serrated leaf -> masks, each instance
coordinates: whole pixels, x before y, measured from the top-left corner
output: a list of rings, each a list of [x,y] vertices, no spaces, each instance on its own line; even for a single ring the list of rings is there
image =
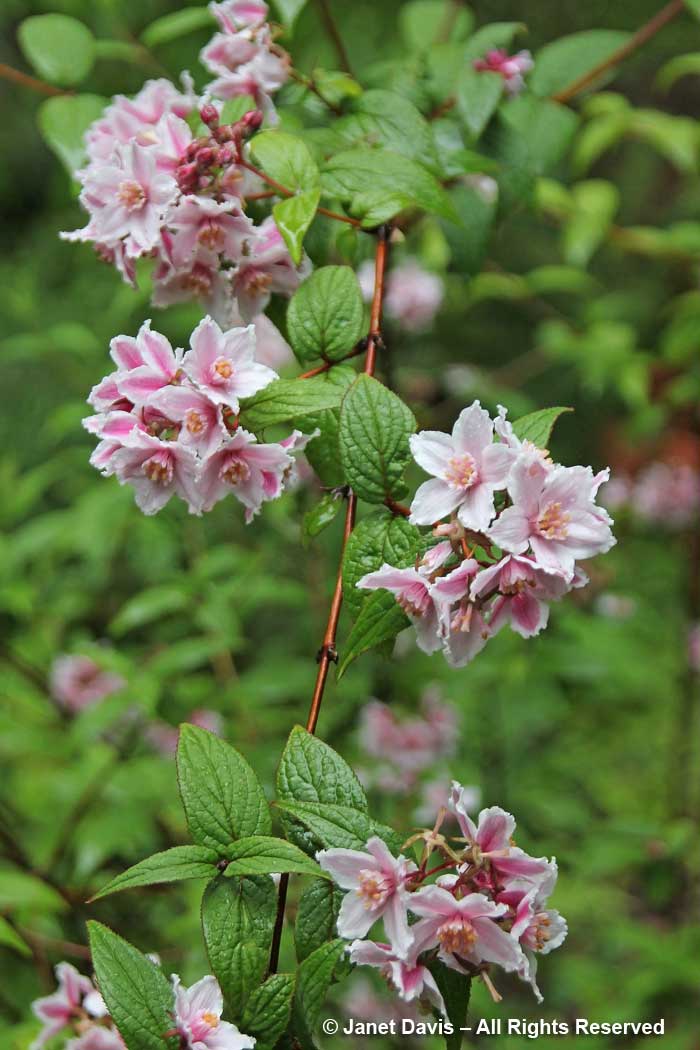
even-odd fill
[[[309,539],[315,538],[333,522],[344,505],[343,499],[336,493],[330,492],[325,494],[317,504],[309,511],[304,516],[302,529],[304,538]]]
[[[282,755],[277,773],[277,790],[279,798],[289,801],[344,804],[362,812],[367,812],[367,802],[364,790],[352,768],[336,751],[300,726],[296,726],[291,732]]]
[[[221,986],[228,1008],[236,1021],[240,1022],[246,1004],[250,996],[261,984],[268,965],[277,905],[276,889],[271,878],[263,876],[237,879],[222,877],[207,885],[202,902],[202,927],[210,965]]]
[[[225,849],[225,856],[230,862],[225,872],[226,877],[286,873],[293,873],[322,876],[318,864],[294,845],[282,839],[269,836],[254,836],[239,840]]]
[[[213,30],[215,23],[213,17],[207,7],[186,7],[156,19],[147,26],[141,34],[140,39],[147,48],[153,48],[170,42],[190,33],[203,29]]]
[[[344,388],[329,380],[325,374],[307,379],[276,380],[254,397],[246,399],[242,402],[241,420],[242,425],[256,432],[266,427],[288,422],[304,421],[306,417],[313,415],[328,409],[338,408],[343,398]]]
[[[369,838],[378,834],[395,852],[400,849],[401,841],[398,835],[391,829],[377,823],[367,813],[347,805],[312,802],[291,802],[280,800],[275,804],[282,813],[291,817],[308,829],[323,848],[364,849]]]
[[[460,75],[457,86],[457,101],[458,111],[464,120],[473,139],[478,139],[494,113],[503,95],[504,81],[500,74],[489,71],[478,71],[467,65]]]
[[[246,1004],[241,1023],[242,1030],[256,1038],[256,1050],[271,1050],[288,1026],[296,982],[294,974],[275,974],[267,979],[264,984],[253,992]]]
[[[319,171],[315,161],[304,141],[300,138],[282,131],[275,130],[261,132],[250,141],[250,151],[253,158],[266,174],[290,190],[310,191],[316,189],[320,183]]]
[[[352,350],[363,334],[364,320],[364,309],[361,292],[357,278],[351,268],[346,266],[327,266],[316,270],[303,282],[290,301],[287,313],[288,337],[297,358],[302,364],[321,358],[336,362]]]
[[[394,640],[397,634],[408,626],[409,622],[393,595],[385,591],[376,591],[365,599],[356,621],[345,644],[337,675],[338,679],[342,677],[352,662],[365,652],[386,642]]]
[[[303,240],[316,213],[320,198],[320,189],[316,188],[278,202],[273,206],[273,215],[276,224],[286,244],[293,262],[298,266],[301,262],[303,253]]]
[[[351,213],[361,219],[363,227],[370,228],[388,220],[407,207],[416,207],[458,222],[458,217],[446,192],[429,170],[408,157],[383,149],[355,149],[339,153],[328,161],[322,174],[322,182],[325,192],[349,205]]]
[[[627,32],[607,29],[592,29],[565,36],[547,44],[536,53],[533,70],[528,79],[528,85],[534,93],[543,97],[547,97],[555,94],[607,59],[630,39],[631,34]]]
[[[444,1035],[446,1050],[460,1050],[463,1042],[463,1032],[466,1024],[471,988],[471,978],[447,967],[435,960],[428,966],[442,995],[448,1018],[453,1028],[453,1033]]]
[[[100,923],[89,921],[88,926],[92,961],[100,988],[109,1012],[129,1050],[176,1050],[179,1041],[174,1037],[164,1038],[173,1026],[174,997],[172,988],[159,967],[133,946]]]
[[[343,897],[343,892],[331,881],[319,879],[310,884],[300,896],[294,930],[297,960],[301,962],[320,946],[334,938],[338,913]]]
[[[553,428],[559,417],[563,414],[574,411],[568,407],[553,407],[527,414],[514,422],[513,429],[517,437],[524,441],[528,441],[540,448],[547,448]]]
[[[423,551],[425,543],[422,533],[404,518],[381,511],[360,521],[355,527],[346,545],[343,563],[343,589],[345,606],[352,617],[357,615],[368,596],[368,592],[357,589],[356,584],[361,577],[380,568],[385,563],[401,568],[411,565],[415,560],[416,555]]]
[[[340,403],[334,408],[309,415],[305,421],[306,433],[319,429],[320,434],[307,445],[305,452],[307,458],[323,486],[329,488],[335,488],[345,485],[345,480],[338,443]],[[351,383],[355,380],[357,374],[350,364],[334,366],[325,376],[326,383],[335,386],[340,393],[340,401]]]
[[[381,503],[395,494],[410,457],[409,438],[416,426],[414,415],[405,403],[385,386],[370,376],[361,375],[353,383],[342,402],[340,417],[339,444],[340,455],[347,481],[360,498],[372,503]]]
[[[26,957],[31,957],[32,952],[29,946],[4,917],[0,916],[0,945],[11,949]]]
[[[345,950],[345,942],[338,938],[319,948],[306,958],[298,968],[296,992],[293,1010],[293,1026],[302,1037],[304,1045],[308,1045],[308,1038],[317,1025],[335,969]]]
[[[214,877],[217,872],[216,865],[220,857],[216,851],[203,846],[181,845],[155,854],[134,865],[113,879],[90,900],[95,901],[116,892],[135,887],[192,879]]]
[[[77,170],[82,166],[86,158],[85,133],[92,123],[100,117],[108,103],[106,99],[93,94],[79,94],[50,98],[43,102],[39,108],[37,117],[39,129],[45,142],[59,158],[72,178]]]
[[[350,146],[381,147],[420,161],[429,166],[433,166],[435,159],[435,144],[430,124],[412,103],[397,93],[383,90],[372,90],[363,93],[353,107],[353,111],[335,122],[333,129]]]
[[[193,838],[199,844],[217,850],[237,839],[253,835],[268,835],[272,829],[267,801],[256,775],[244,758],[236,750],[212,733],[190,724],[182,724],[177,755],[178,781],[189,828]]]
[[[42,79],[63,86],[72,86],[80,83],[90,73],[95,57],[95,40],[89,28],[76,18],[61,13],[49,13],[30,17],[21,22],[18,31],[18,42],[25,57]]]

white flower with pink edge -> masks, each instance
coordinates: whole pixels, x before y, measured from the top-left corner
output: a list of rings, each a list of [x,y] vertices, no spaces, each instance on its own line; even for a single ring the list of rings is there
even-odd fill
[[[205,976],[189,988],[182,985],[180,979],[176,974],[172,978],[175,1000],[174,1014],[176,1028],[184,1050],[251,1050],[255,1045],[256,1040],[252,1037],[242,1034],[234,1024],[221,1020],[223,1009],[223,996],[218,983],[213,976]]]

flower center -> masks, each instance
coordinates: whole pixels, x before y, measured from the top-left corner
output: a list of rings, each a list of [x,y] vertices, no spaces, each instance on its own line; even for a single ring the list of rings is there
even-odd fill
[[[224,235],[221,226],[212,222],[207,222],[200,230],[198,234],[198,242],[205,247],[213,251],[221,251],[224,246]]]
[[[474,606],[470,603],[463,602],[456,611],[453,616],[450,625],[453,632],[469,633],[470,629]]]
[[[527,931],[527,942],[532,949],[536,951],[542,951],[546,945],[550,938],[549,928],[551,924],[549,916],[545,913],[540,913],[534,916],[532,924]]]
[[[207,296],[211,292],[212,284],[212,276],[210,271],[206,268],[200,265],[194,267],[190,273],[185,276],[182,282],[184,289],[196,296]]]
[[[451,485],[457,488],[463,489],[467,489],[474,485],[478,479],[478,472],[474,458],[468,452],[464,454],[452,457],[448,462],[445,474],[445,480]]]
[[[230,380],[234,372],[234,368],[232,362],[227,357],[218,357],[214,362],[212,368],[214,382],[223,382]]]
[[[471,923],[467,919],[455,917],[442,924],[437,931],[437,937],[441,947],[445,952],[462,956],[469,955],[477,939],[477,935]]]
[[[419,583],[414,583],[403,590],[396,597],[397,602],[407,615],[412,616],[421,617],[425,615],[430,606],[430,597],[425,586]]]
[[[141,184],[133,180],[123,180],[118,187],[117,196],[120,203],[129,211],[137,211],[142,209],[146,202],[146,194]]]
[[[553,502],[546,505],[537,522],[538,531],[546,538],[552,540],[563,540],[567,538],[568,534],[568,525],[571,519],[569,514],[564,512],[560,502]]]
[[[272,282],[271,275],[252,269],[245,275],[242,282],[247,293],[253,295],[267,292]]]
[[[369,869],[362,869],[359,874],[359,883],[358,894],[363,901],[367,909],[375,908],[383,904],[391,894],[393,887],[390,879],[377,870]]]
[[[173,465],[171,456],[166,452],[160,452],[149,458],[143,463],[142,468],[144,474],[152,483],[164,486],[169,484],[172,480],[173,476]]]
[[[217,1027],[219,1023],[219,1019],[217,1015],[211,1012],[206,1012],[202,1014],[202,1020],[212,1029]]]
[[[219,474],[220,479],[232,485],[235,485],[250,478],[251,472],[247,463],[242,459],[231,457],[225,466],[221,470]]]
[[[188,431],[194,435],[200,434],[205,428],[205,420],[201,413],[194,409],[187,410],[185,417],[185,424]]]

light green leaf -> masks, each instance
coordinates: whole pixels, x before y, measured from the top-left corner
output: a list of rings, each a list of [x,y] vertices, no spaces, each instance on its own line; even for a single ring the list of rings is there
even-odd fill
[[[243,426],[256,432],[270,426],[286,422],[302,422],[307,417],[329,409],[338,408],[343,398],[344,388],[329,380],[328,375],[320,375],[309,379],[277,380],[253,397],[244,400],[242,404],[241,421]]]
[[[163,1038],[173,1027],[174,997],[172,987],[163,974],[160,968],[134,947],[102,924],[90,920],[88,926],[92,959],[99,986],[109,1012],[129,1050],[175,1050],[179,1042],[175,1037]]]
[[[437,180],[426,168],[407,157],[382,149],[354,149],[339,153],[329,160],[322,175],[322,181],[325,192],[349,205],[351,213],[360,218],[364,227],[371,228],[388,220],[405,208],[414,207],[457,221],[458,217],[448,196]]]
[[[363,519],[357,524],[346,545],[343,563],[343,589],[345,606],[351,615],[357,615],[369,595],[368,591],[358,589],[356,584],[361,577],[380,568],[385,563],[401,568],[414,564],[417,555],[424,550],[425,541],[421,532],[404,518],[384,511],[380,511]]]
[[[329,526],[337,516],[344,505],[343,500],[337,493],[331,492],[325,494],[313,508],[305,514],[303,521],[303,535],[306,540],[313,539]]]
[[[397,603],[394,596],[388,592],[379,590],[369,595],[365,600],[355,623],[345,644],[342,658],[338,670],[339,680],[354,660],[368,650],[382,644],[393,640],[399,632],[409,625],[409,621]]]
[[[610,182],[600,179],[577,183],[572,189],[573,211],[563,226],[563,253],[567,263],[574,266],[585,267],[595,252],[604,240],[619,206],[620,196],[618,189]]]
[[[291,731],[282,755],[277,774],[277,789],[279,798],[288,801],[323,803],[337,803],[367,812],[367,800],[363,789],[354,771],[336,751],[301,727],[297,726]]]
[[[287,313],[288,336],[296,356],[302,364],[321,358],[330,361],[336,361],[348,354],[363,335],[364,309],[359,283],[352,269],[346,266],[327,266],[316,270],[305,280],[292,298]]]
[[[525,274],[525,279],[531,291],[537,295],[545,295],[559,293],[579,294],[584,295],[593,293],[599,285],[590,274],[576,267],[559,265],[546,265],[534,269]]]
[[[310,191],[319,187],[319,176],[318,167],[302,138],[280,131],[262,131],[251,140],[250,149],[254,161],[272,178],[290,190]]]
[[[332,881],[317,879],[306,888],[300,897],[294,929],[297,960],[301,962],[315,950],[335,937],[337,917],[344,894]]]
[[[247,1002],[241,1021],[242,1030],[256,1038],[256,1050],[271,1050],[288,1026],[296,982],[294,974],[274,974],[252,993]]]
[[[450,41],[463,40],[468,34],[474,22],[472,13],[466,4],[460,4],[456,10],[453,0],[412,0],[402,4],[398,13],[399,29],[403,42],[412,51],[424,52],[441,41],[442,36],[449,27]]]
[[[190,598],[183,584],[179,585],[164,585],[147,589],[135,595],[123,605],[110,624],[110,633],[119,637],[131,631],[182,609],[189,603]]]
[[[180,729],[177,762],[179,786],[190,832],[197,843],[217,850],[237,839],[255,835],[268,835],[271,830],[271,821],[267,803],[261,786],[253,770],[237,751],[214,734],[190,724],[183,724]]]
[[[694,52],[673,57],[661,67],[656,77],[655,84],[660,90],[667,91],[681,78],[688,75],[700,75],[700,52]],[[700,0],[698,0],[698,9],[700,12]]]
[[[700,19],[700,0],[684,0],[685,5],[688,11],[697,18]]]
[[[325,877],[317,863],[292,844],[282,839],[269,836],[253,836],[248,838],[240,839],[223,850],[225,856],[230,862],[224,874],[228,877],[285,873],[295,873]]]
[[[87,77],[93,65],[95,54],[95,40],[89,28],[73,17],[57,13],[30,16],[19,25],[18,40],[23,54],[41,78],[64,87],[78,84]]]
[[[503,95],[504,81],[500,74],[488,71],[477,71],[467,65],[461,73],[457,85],[457,102],[458,110],[474,140],[478,139],[494,113]]]
[[[554,426],[561,415],[574,410],[568,407],[552,407],[527,414],[514,422],[513,427],[516,436],[523,441],[528,441],[540,448],[546,449]]]
[[[15,951],[24,956],[31,957],[31,950],[29,946],[4,917],[0,916],[0,945],[10,948]]]
[[[435,163],[435,145],[430,124],[412,103],[397,93],[383,90],[372,90],[364,93],[355,104],[352,112],[335,122],[333,130],[345,140],[348,146],[361,147],[374,147],[379,146],[414,159],[432,167]]]
[[[307,0],[273,0],[273,4],[281,20],[290,31],[293,27],[296,19],[306,5]]]
[[[0,911],[29,911],[39,914],[65,911],[67,905],[62,896],[51,886],[42,881],[39,877],[17,869],[3,866],[0,870]]]
[[[467,40],[464,52],[464,64],[472,63],[475,59],[483,58],[490,50],[509,47],[515,36],[526,29],[525,24],[518,22],[493,22],[478,30]]]
[[[195,6],[183,8],[158,18],[149,24],[142,32],[140,39],[147,48],[153,48],[170,42],[180,37],[202,29],[214,30],[214,19],[206,6]]]
[[[339,448],[346,478],[358,497],[372,503],[381,503],[395,494],[410,457],[409,437],[415,430],[416,423],[413,414],[400,398],[375,379],[366,375],[360,375],[349,389],[342,403],[340,417]]]
[[[303,241],[307,231],[316,213],[320,198],[320,189],[316,188],[285,199],[276,203],[273,208],[273,217],[289,251],[293,261],[297,266],[301,263],[303,252]]]
[[[629,40],[631,33],[608,29],[592,29],[564,36],[546,45],[536,53],[532,72],[528,79],[529,86],[535,94],[545,97],[550,96],[565,88],[602,62],[606,60]]]
[[[37,117],[39,129],[45,142],[63,163],[71,178],[83,164],[86,158],[85,133],[92,123],[101,116],[107,104],[107,100],[99,96],[88,94],[77,94],[47,99],[39,108]]]
[[[533,192],[535,178],[548,173],[564,156],[574,136],[578,122],[577,115],[565,106],[524,93],[499,109],[499,121],[501,126],[497,138],[497,157],[502,165],[498,181],[503,195],[507,203],[530,198]]]
[[[275,805],[285,816],[289,816],[308,829],[323,848],[331,848],[364,849],[369,838],[376,835],[383,839],[395,853],[400,850],[401,840],[396,833],[373,820],[368,814],[348,805],[313,802],[300,802],[278,801]]]
[[[216,867],[219,857],[216,851],[203,846],[181,845],[155,854],[134,865],[112,880],[90,900],[95,901],[116,892],[135,887],[183,880],[214,877],[217,872]]]

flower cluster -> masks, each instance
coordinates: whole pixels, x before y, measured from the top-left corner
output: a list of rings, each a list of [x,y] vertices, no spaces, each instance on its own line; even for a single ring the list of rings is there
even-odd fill
[[[435,957],[450,968],[467,975],[483,975],[491,988],[487,967],[493,963],[529,982],[541,1002],[536,982],[536,955],[550,952],[564,941],[568,928],[559,913],[546,907],[557,878],[556,861],[532,857],[513,844],[515,818],[496,806],[481,811],[476,825],[467,812],[464,788],[454,782],[449,805],[459,824],[461,838],[452,844],[438,832],[444,815],[440,814],[434,828],[420,833],[407,842],[422,840],[425,844],[420,866],[404,856],[394,857],[382,839],[371,837],[364,851],[335,848],[317,853],[319,863],[345,892],[337,922],[339,936],[352,941],[348,949],[352,962],[379,968],[404,1001],[425,1000],[445,1014],[445,1007],[429,965]],[[381,918],[386,940],[363,939]],[[428,871],[428,862],[438,852],[442,861]]]
[[[62,962],[56,968],[58,987],[54,994],[33,1002],[33,1011],[42,1024],[42,1029],[30,1050],[41,1050],[53,1037],[69,1031],[76,1036],[68,1040],[65,1050],[126,1050],[125,1044],[109,1015],[104,999],[91,980],[77,971],[70,963]],[[213,976],[206,976],[188,989],[182,985],[178,976],[173,974],[173,1030],[162,1033],[164,1039],[169,1035],[178,1035],[182,1050],[252,1050],[256,1039],[240,1033],[235,1025],[222,1020],[223,998],[219,984]],[[149,956],[154,965],[159,965],[158,956]]]
[[[376,700],[369,701],[362,710],[360,717],[360,738],[362,753],[375,759],[380,764],[372,779],[385,791],[406,793],[415,788],[420,774],[454,753],[457,728],[457,716],[454,708],[442,700],[435,690],[426,692],[421,699],[421,713],[411,718],[399,719],[391,706]]]
[[[385,315],[406,331],[416,333],[429,328],[444,299],[444,282],[439,276],[424,269],[417,260],[411,258],[392,269],[388,274],[386,280],[384,307]],[[373,261],[367,260],[360,267],[357,274],[364,299],[371,302],[374,286],[375,267]]]
[[[649,463],[633,477],[624,475],[616,478],[606,495],[606,504],[612,508],[627,506],[643,521],[672,530],[682,530],[694,524],[700,516],[700,471],[692,463],[657,460]]]
[[[79,199],[90,217],[86,228],[62,234],[65,240],[93,242],[101,257],[115,265],[125,280],[135,284],[135,261],[143,256],[154,259],[153,304],[160,307],[196,297],[227,326],[240,320],[251,321],[262,313],[273,291],[291,295],[308,269],[307,261],[295,268],[279,231],[270,217],[257,227],[245,212],[245,196],[262,186],[259,177],[248,169],[244,157],[245,140],[273,110],[269,94],[285,82],[289,58],[272,47],[265,3],[228,1],[210,6],[221,28],[201,54],[203,62],[217,77],[200,100],[187,80],[184,92],[165,79],[149,81],[133,99],[118,95],[86,134],[88,164],[76,174],[83,188]],[[221,123],[225,99],[251,95],[259,107],[233,123]],[[192,131],[198,109],[202,123],[199,135]]]
[[[473,64],[475,70],[482,72],[494,72],[500,74],[504,81],[506,91],[513,95],[519,93],[525,85],[524,75],[532,70],[534,64],[531,53],[527,50],[523,50],[511,56],[504,49],[494,49],[486,53],[484,58],[475,60]]]
[[[52,665],[49,677],[49,685],[53,698],[65,709],[75,713],[94,705],[123,688],[125,681],[119,674],[107,671],[88,656],[63,654],[56,657]]]
[[[206,316],[191,335],[190,351],[174,350],[168,340],[145,323],[136,337],[119,336],[112,340],[110,352],[117,368],[93,389],[88,400],[97,413],[84,421],[86,428],[100,439],[90,462],[106,476],[115,475],[121,484],[129,484],[135,489],[136,503],[145,514],[155,514],[176,494],[186,502],[191,513],[202,514],[231,492],[245,507],[247,523],[259,512],[262,503],[279,497],[294,472],[293,452],[304,447],[306,439],[297,431],[281,442],[264,444],[238,424],[239,399],[254,394],[276,378],[275,371],[255,361],[255,327],[251,325],[223,332],[214,320]]]
[[[502,408],[495,424],[477,400],[460,414],[451,435],[433,431],[420,432],[410,439],[414,459],[433,478],[420,486],[411,505],[411,521],[417,525],[434,525],[434,535],[448,537],[429,549],[411,568],[397,568],[387,564],[359,579],[357,587],[390,590],[415,626],[419,648],[429,653],[442,649],[449,663],[458,667],[467,664],[505,624],[525,638],[538,634],[548,623],[549,602],[561,599],[568,591],[589,582],[576,562],[607,551],[615,544],[609,514],[595,502],[598,490],[609,477],[608,469],[594,475],[590,467],[566,467],[553,463],[547,451],[518,439]]]

